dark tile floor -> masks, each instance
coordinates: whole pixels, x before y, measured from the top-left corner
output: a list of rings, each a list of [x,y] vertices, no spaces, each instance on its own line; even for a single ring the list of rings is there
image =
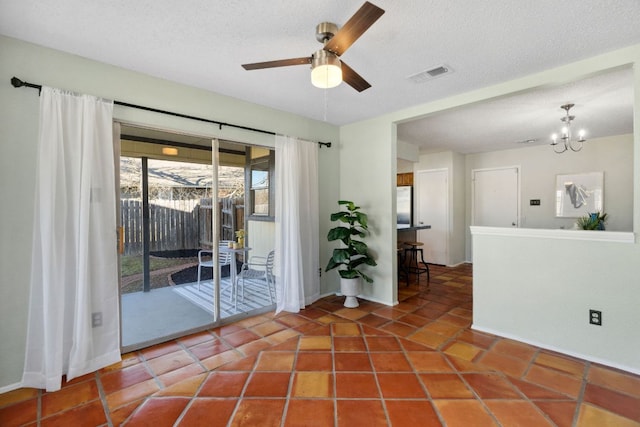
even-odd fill
[[[327,297],[297,314],[263,315],[125,355],[122,362],[65,384],[61,392],[49,393],[32,389],[22,389],[0,395],[0,425],[79,426],[334,426],[567,426],[640,426],[640,377],[517,342],[469,330],[472,316],[472,270],[470,264],[452,268],[431,266],[431,284],[400,285],[400,305],[389,307],[364,301],[355,309],[343,309],[341,298]]]

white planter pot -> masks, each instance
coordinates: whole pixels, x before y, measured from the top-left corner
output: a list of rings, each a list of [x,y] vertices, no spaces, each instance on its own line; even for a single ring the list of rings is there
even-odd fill
[[[361,277],[350,279],[340,278],[341,288],[341,293],[346,297],[344,302],[344,306],[348,308],[354,308],[359,306],[357,296],[360,292]]]

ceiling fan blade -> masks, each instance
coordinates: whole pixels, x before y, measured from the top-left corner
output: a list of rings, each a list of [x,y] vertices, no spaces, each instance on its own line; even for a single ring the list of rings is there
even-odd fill
[[[385,13],[385,11],[369,2],[365,2],[361,7],[325,45],[324,49],[340,56],[374,23]]]
[[[279,60],[270,61],[255,63],[247,64],[243,64],[242,67],[246,70],[252,70],[269,68],[289,66],[310,64],[312,59],[311,57],[303,57],[301,58],[294,58]]]
[[[359,92],[361,92],[371,87],[369,83],[343,61],[341,61],[342,77],[343,81],[348,84],[352,87]]]

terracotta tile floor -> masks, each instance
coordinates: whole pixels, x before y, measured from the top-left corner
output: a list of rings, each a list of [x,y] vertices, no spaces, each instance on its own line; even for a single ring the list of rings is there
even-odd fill
[[[53,394],[27,388],[0,395],[0,425],[5,427],[21,425],[58,426],[323,426],[516,426],[640,426],[640,377],[513,341],[469,330],[472,316],[471,265],[454,268],[431,266],[431,283],[400,287],[400,304],[392,308],[362,300],[359,309],[343,309],[340,298],[327,297],[298,314],[263,315],[125,355],[122,362],[65,384],[62,390]]]

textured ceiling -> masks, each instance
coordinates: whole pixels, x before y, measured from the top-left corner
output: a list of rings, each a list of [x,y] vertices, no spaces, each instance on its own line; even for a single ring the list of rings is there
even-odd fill
[[[569,112],[576,118],[571,124],[574,132],[584,128],[587,140],[602,137],[632,133],[633,129],[633,70],[629,67],[557,87],[542,88],[482,102],[434,114],[421,119],[398,125],[398,139],[421,147],[422,152],[435,152],[451,150],[461,153],[473,153],[518,148],[525,146],[550,144],[552,133],[560,133],[565,112],[560,106],[569,103],[576,104]]]
[[[334,22],[340,26],[361,6],[363,0],[332,0],[312,1],[290,0],[196,0],[186,1],[164,0],[56,0],[0,0],[0,33],[9,36],[148,74],[339,125],[368,118],[523,76],[640,42],[640,3],[636,0],[548,0],[524,1],[502,0],[470,1],[466,0],[372,1],[387,12],[341,57],[373,86],[360,94],[345,84],[326,91],[311,86],[308,66],[298,66],[245,72],[240,64],[308,55],[322,46],[315,40],[315,25],[323,21]],[[406,77],[441,64],[450,66],[453,73],[419,84],[414,83]],[[426,147],[431,143],[415,138],[408,141]],[[554,118],[560,111],[554,100]],[[46,70],[42,70],[42,81],[46,81]],[[584,99],[585,108],[591,100]],[[575,113],[581,119],[577,105]]]

